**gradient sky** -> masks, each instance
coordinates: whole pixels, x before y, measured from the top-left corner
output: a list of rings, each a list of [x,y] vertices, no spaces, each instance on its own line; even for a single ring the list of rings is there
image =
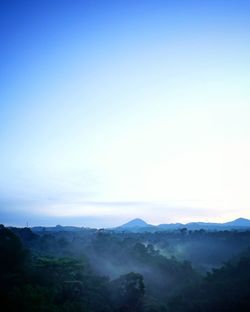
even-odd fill
[[[250,1],[191,1],[156,1],[73,1],[20,1],[2,0],[0,4],[1,42],[0,59],[1,68],[0,129],[0,223],[23,226],[28,222],[31,226],[36,225],[70,224],[101,227],[117,225],[135,217],[140,217],[151,223],[202,221],[225,221],[240,217],[250,217]]]

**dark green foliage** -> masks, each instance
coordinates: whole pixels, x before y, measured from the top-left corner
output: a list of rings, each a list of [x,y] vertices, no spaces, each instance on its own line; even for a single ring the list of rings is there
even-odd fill
[[[219,269],[215,269],[204,278],[201,284],[196,286],[191,289],[187,290],[179,296],[171,299],[169,302],[169,311],[172,312],[183,311],[187,312],[202,311],[202,312],[219,311],[235,312],[239,311],[244,312],[250,311],[250,256],[242,256],[235,262],[228,262]]]
[[[0,226],[0,256],[1,254],[0,261],[0,268],[1,276],[6,273],[6,274],[10,272],[13,273],[19,272],[22,268],[24,264],[26,256],[27,255],[25,251],[22,246],[21,242],[15,234],[10,230],[1,225]]]
[[[67,231],[51,232],[45,231],[37,235],[27,228],[21,229],[0,227],[0,298],[3,311],[58,312],[173,312],[210,312],[214,311],[241,312],[250,311],[250,248],[234,258],[229,262],[203,275],[196,272],[189,261],[175,255],[174,250],[190,246],[197,249],[196,259],[213,263],[214,258],[222,259],[223,249],[218,247],[225,246],[227,255],[230,243],[234,252],[245,246],[250,245],[250,233],[227,232],[209,233],[205,231],[188,232],[184,229],[178,232],[168,233],[114,233],[110,231],[100,231],[86,230],[81,232]],[[185,251],[185,255],[189,256],[194,250]],[[203,251],[207,245],[208,250],[203,254],[198,247]],[[216,241],[216,247],[211,245]]]
[[[20,240],[12,231],[1,226],[0,231],[1,272],[0,279],[1,302],[7,311],[100,311],[110,311],[110,308],[105,303],[108,291],[107,287],[108,279],[103,277],[96,276],[90,272],[85,260],[78,260],[71,258],[37,257],[28,258]]]
[[[110,283],[110,286],[112,294],[112,300],[117,310],[122,311],[129,311],[133,312],[142,311],[143,307],[143,299],[145,291],[145,288],[143,280],[143,276],[137,273],[132,272],[121,276],[117,279]]]
[[[19,238],[10,230],[1,225],[0,226],[0,300],[3,306],[9,307],[8,306],[10,294],[14,289],[18,289],[24,282],[26,279],[25,271],[28,258],[28,254],[23,247],[21,242]]]

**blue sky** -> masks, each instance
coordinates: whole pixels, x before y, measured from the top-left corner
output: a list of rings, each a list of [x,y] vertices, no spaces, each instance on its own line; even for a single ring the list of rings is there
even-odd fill
[[[250,174],[250,88],[250,4],[246,1],[51,1],[1,1],[0,17],[2,34],[1,62],[0,141],[0,218],[4,224],[23,225],[28,221],[31,225],[44,224],[75,224],[101,227],[115,225],[136,217],[141,217],[152,223],[197,221],[223,221],[239,217],[250,218],[249,180]]]

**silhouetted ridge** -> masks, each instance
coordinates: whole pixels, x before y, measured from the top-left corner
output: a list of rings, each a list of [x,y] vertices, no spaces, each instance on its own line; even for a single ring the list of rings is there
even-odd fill
[[[224,223],[225,225],[236,226],[250,226],[250,220],[243,218],[239,218],[233,221]]]
[[[127,223],[122,225],[115,228],[114,229],[118,231],[139,232],[145,232],[168,231],[179,230],[182,228],[186,228],[189,230],[198,230],[202,229],[211,231],[224,229],[225,230],[241,229],[250,228],[250,220],[243,218],[239,218],[235,220],[229,222],[221,223],[199,222],[192,222],[184,224],[180,223],[161,224],[157,225],[152,225],[147,223],[143,220],[139,218],[136,218]]]
[[[139,218],[135,218],[137,219],[134,219],[130,221],[129,222],[124,224],[121,226],[119,227],[125,228],[140,227],[146,227],[151,226],[151,225],[147,223],[143,220]]]

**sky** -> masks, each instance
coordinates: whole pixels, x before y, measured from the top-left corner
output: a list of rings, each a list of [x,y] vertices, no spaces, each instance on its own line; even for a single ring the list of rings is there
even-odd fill
[[[222,222],[241,217],[250,218],[250,87],[250,1],[200,1],[186,0],[90,1],[60,0],[27,1],[1,0],[0,5],[1,43],[0,62],[0,223],[17,226],[54,225],[58,224],[97,227],[106,227],[119,225],[133,218],[139,217],[153,224],[198,221]]]

